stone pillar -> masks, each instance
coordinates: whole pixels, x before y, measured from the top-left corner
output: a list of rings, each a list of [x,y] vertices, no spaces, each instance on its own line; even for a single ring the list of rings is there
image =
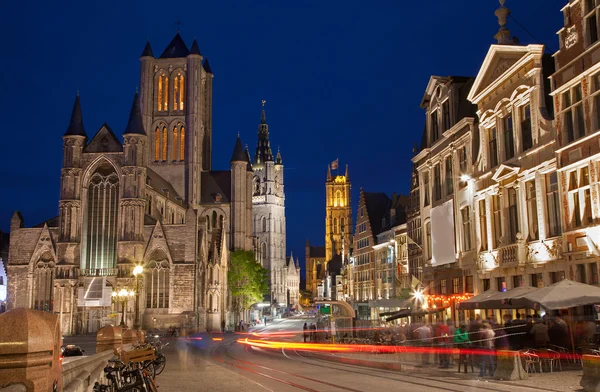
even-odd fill
[[[137,330],[127,329],[122,332],[122,343],[125,344],[136,344],[138,340]]]
[[[121,349],[123,341],[122,340],[123,331],[121,327],[115,326],[106,326],[98,330],[96,340],[96,352],[98,353],[109,350]]]
[[[62,339],[58,316],[50,313],[23,308],[19,308],[0,315],[0,342],[5,343],[0,345],[0,388],[13,384],[24,386],[28,392],[47,391],[52,391],[55,384],[58,391],[62,389],[62,367],[59,358]]]

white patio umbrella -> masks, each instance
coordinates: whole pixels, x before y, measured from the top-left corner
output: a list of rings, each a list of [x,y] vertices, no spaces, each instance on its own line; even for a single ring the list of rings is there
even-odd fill
[[[486,291],[466,300],[462,301],[457,304],[457,309],[463,310],[467,310],[480,309],[478,305],[482,301],[486,300],[495,295],[499,292],[491,289]]]
[[[485,299],[480,300],[477,304],[476,309],[518,309],[526,306],[517,306],[512,302],[514,298],[518,298],[526,294],[527,294],[540,289],[528,286],[520,286],[509,290],[505,292],[499,292]]]
[[[600,303],[600,287],[598,287],[565,279],[548,286],[534,290],[517,297],[513,296],[509,300],[513,308],[527,308],[538,309],[543,308],[547,310],[563,309]]]

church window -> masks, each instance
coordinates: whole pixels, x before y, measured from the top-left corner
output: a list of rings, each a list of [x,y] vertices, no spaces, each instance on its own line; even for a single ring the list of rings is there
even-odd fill
[[[119,180],[117,174],[111,165],[106,164],[99,167],[91,177],[88,186],[88,195],[87,218],[86,269],[106,269],[114,268],[116,264],[116,260],[117,220],[119,208]]]
[[[174,127],[173,130],[173,148],[172,157],[173,161],[174,161],[178,160],[179,144],[178,131],[177,127]]]
[[[212,311],[214,307],[213,295],[211,294],[209,294],[209,302],[208,300],[209,304],[209,311]]]
[[[344,233],[345,231],[345,222],[343,217],[341,218],[340,219],[340,228],[341,233]]]
[[[163,252],[159,251],[153,258],[159,258],[163,260],[159,261],[151,261],[145,270],[146,303],[147,308],[169,308],[169,287],[170,287],[168,262]]]
[[[212,227],[215,228],[217,227],[217,215],[216,211],[213,211],[212,216]]]
[[[338,189],[335,194],[335,199],[334,206],[342,206],[341,195],[341,193]]]
[[[49,267],[47,263],[41,263],[34,271],[33,301],[32,308],[37,310],[46,311],[53,311],[53,285],[54,269]],[[49,260],[52,256],[48,252],[41,257]]]
[[[262,231],[264,232],[268,231],[267,230],[266,220],[265,217],[262,217],[261,220]]]
[[[180,133],[180,143],[179,160],[182,161],[184,160],[185,156],[185,126],[181,126]]]
[[[162,161],[166,161],[167,159],[167,148],[168,144],[167,141],[168,137],[167,132],[167,128],[165,127],[163,127],[162,144]]]
[[[336,234],[337,234],[338,230],[337,221],[338,223],[337,218],[334,218],[333,221],[333,233]]]
[[[173,87],[174,91],[173,100],[174,106],[174,110],[178,110],[180,111],[184,109],[184,76],[179,72],[174,79],[174,83]]]
[[[261,264],[264,267],[265,262],[267,257],[267,253],[266,244],[264,243],[261,244],[260,257]]]
[[[168,76],[164,75],[160,75],[158,79],[157,94],[158,111],[168,111],[168,90],[169,92],[168,83]]]
[[[210,219],[208,215],[206,216],[206,220],[207,230],[209,231],[211,230]]]
[[[224,225],[224,217],[225,216],[221,215],[219,217],[219,229],[223,229]]]
[[[158,126],[155,131],[155,141],[154,139],[155,147],[155,161],[159,161],[160,159],[160,131]]]

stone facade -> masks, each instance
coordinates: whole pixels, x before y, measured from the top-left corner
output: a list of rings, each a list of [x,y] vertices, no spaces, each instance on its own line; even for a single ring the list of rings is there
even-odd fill
[[[154,57],[149,42],[142,53],[140,93],[134,99],[129,120],[121,141],[106,123],[89,141],[84,129],[79,96],[75,103],[69,127],[64,136],[63,159],[58,217],[27,229],[18,211],[12,217],[8,266],[8,308],[28,307],[58,313],[64,335],[94,332],[104,325],[118,323],[121,318],[129,325],[141,324],[144,328],[164,328],[172,325],[207,330],[220,329],[221,323],[234,324],[227,287],[227,270],[230,250],[252,250],[251,173],[247,156],[238,137],[229,170],[212,171],[212,72],[207,60],[202,59],[196,40],[189,49],[178,33],[160,57]],[[127,289],[132,295],[124,299],[113,295]],[[141,265],[144,272],[134,278],[133,268]],[[139,298],[139,319],[135,320],[136,294]]]

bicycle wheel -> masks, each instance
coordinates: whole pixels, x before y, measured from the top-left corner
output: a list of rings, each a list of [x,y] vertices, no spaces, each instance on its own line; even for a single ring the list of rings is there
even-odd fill
[[[165,367],[166,363],[166,357],[162,354],[157,357],[153,363],[154,364],[155,376],[157,376],[161,374]]]
[[[146,391],[149,392],[158,392],[158,387],[154,379],[150,377],[146,377],[144,383],[145,381]]]
[[[148,361],[144,362],[144,367],[151,378],[154,378],[156,375],[154,363],[151,361]]]

